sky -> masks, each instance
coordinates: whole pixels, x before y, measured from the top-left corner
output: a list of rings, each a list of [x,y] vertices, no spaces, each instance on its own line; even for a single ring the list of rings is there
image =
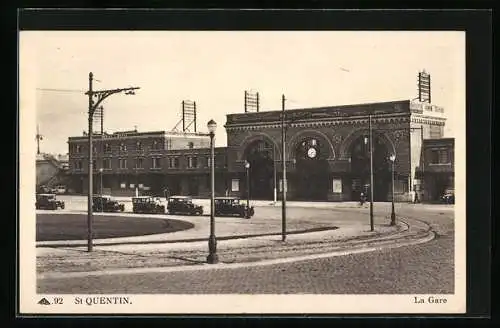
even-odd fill
[[[259,92],[261,110],[281,110],[281,95],[285,95],[287,109],[412,99],[417,96],[417,73],[424,69],[432,76],[432,103],[444,107],[446,116],[445,137],[454,137],[462,131],[465,114],[465,32],[405,31],[390,32],[304,31],[228,31],[224,32],[208,31],[22,31],[20,35],[20,64],[24,69],[20,76],[20,84],[29,79],[29,90],[20,90],[34,97],[28,106],[20,106],[22,111],[31,111],[43,137],[40,148],[42,152],[61,154],[67,153],[68,136],[76,136],[87,130],[88,97],[84,95],[88,88],[88,74],[94,72],[94,90],[134,87],[141,87],[134,96],[119,94],[112,95],[103,102],[105,131],[112,132],[137,129],[141,131],[171,130],[181,118],[181,101],[186,100],[197,101],[198,131],[207,132],[206,123],[213,118],[217,123],[216,146],[225,146],[227,141],[224,126],[227,113],[244,113],[244,90]]]

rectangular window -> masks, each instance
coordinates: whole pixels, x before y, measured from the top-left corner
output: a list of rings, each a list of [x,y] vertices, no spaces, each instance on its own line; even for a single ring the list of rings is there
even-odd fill
[[[174,168],[174,159],[173,157],[169,157],[168,160],[168,167],[170,168]]]
[[[92,167],[94,171],[98,169],[96,164],[96,160],[94,160],[96,159],[92,160]]]
[[[75,164],[75,170],[82,170],[83,166],[82,165],[82,161],[80,160],[78,160],[74,162]]]
[[[439,163],[442,164],[448,164],[450,162],[448,154],[449,155],[447,150],[440,150],[439,153]]]
[[[135,164],[135,168],[137,169],[141,169],[145,168],[143,166],[143,158],[136,158]]]
[[[206,163],[206,167],[211,167],[211,157],[207,157],[206,159],[207,159]]]
[[[105,169],[109,169],[107,170],[111,169],[111,159],[104,159],[103,162],[103,168]]]
[[[153,158],[152,159],[152,168],[155,169],[161,168],[161,158],[157,157]]]
[[[77,145],[75,146],[76,150],[76,153],[81,153],[82,152],[82,148],[81,145]]]
[[[170,157],[169,160],[169,167],[172,168],[178,168],[179,166],[179,159],[176,157]]]
[[[122,169],[126,169],[127,167],[127,159],[119,159],[119,168]]]
[[[439,151],[437,150],[431,150],[430,155],[430,163],[434,164],[438,164],[439,162]]]
[[[122,143],[120,145],[120,151],[127,151],[127,149],[126,144]]]
[[[107,153],[111,152],[111,145],[107,143],[106,143],[104,147],[104,152],[108,152]]]
[[[198,162],[197,157],[189,157],[188,160],[188,168],[197,168],[198,164]]]
[[[238,192],[239,190],[239,179],[232,179],[232,185],[231,183],[232,191]]]

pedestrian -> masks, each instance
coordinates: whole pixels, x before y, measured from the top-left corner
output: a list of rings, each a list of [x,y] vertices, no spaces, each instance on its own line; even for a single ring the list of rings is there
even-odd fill
[[[363,206],[365,202],[365,196],[363,192],[361,192],[360,195],[360,206]]]
[[[419,200],[418,193],[415,193],[415,196],[414,203],[419,203],[420,201]]]

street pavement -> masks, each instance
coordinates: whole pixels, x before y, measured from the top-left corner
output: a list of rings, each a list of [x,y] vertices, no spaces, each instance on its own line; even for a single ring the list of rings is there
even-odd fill
[[[207,270],[207,264],[196,270],[207,253],[206,241],[193,246],[187,257],[184,249],[176,248],[173,244],[165,248],[150,245],[149,254],[145,256],[145,249],[133,251],[132,246],[123,245],[121,249],[105,247],[96,256],[111,252],[130,257],[134,261],[146,267],[160,257],[178,257],[178,265],[188,266],[186,259],[192,261],[190,270],[170,271],[161,270],[137,271],[133,267],[110,274],[80,275],[43,275],[45,269],[38,266],[39,273],[37,288],[39,293],[173,293],[180,294],[217,293],[314,293],[335,294],[352,293],[356,294],[385,293],[389,294],[408,293],[453,293],[454,269],[454,206],[397,204],[397,215],[412,223],[426,221],[436,234],[436,238],[423,244],[397,247],[381,247],[377,250],[340,256],[313,256],[325,252],[324,245],[333,245],[331,236],[324,232],[307,234],[309,238],[292,237],[286,251],[276,243],[269,245],[269,239],[237,240],[219,246],[221,259],[227,263],[241,262],[242,254],[249,263],[239,267],[215,265]],[[335,220],[344,218],[346,222],[355,218],[367,220],[367,209],[351,204],[330,203],[336,214]],[[275,254],[268,258],[278,258],[295,254],[311,254],[307,259],[277,262],[266,265],[253,265],[253,261],[263,260],[256,250],[268,247],[266,254]],[[321,205],[313,209],[307,206],[291,207],[289,211],[297,210],[298,216],[308,214],[319,222],[332,222],[331,214],[322,216]],[[386,220],[390,204],[375,204],[376,226],[383,226],[382,221]],[[93,262],[80,250],[73,248],[74,256],[79,252],[83,264]],[[271,211],[279,209],[259,203],[258,211]],[[229,257],[227,252],[238,248],[237,243],[247,246]],[[51,258],[58,252],[68,252],[62,249],[53,249],[50,254]],[[247,260],[253,254],[257,258]],[[249,252],[249,243],[253,247]]]

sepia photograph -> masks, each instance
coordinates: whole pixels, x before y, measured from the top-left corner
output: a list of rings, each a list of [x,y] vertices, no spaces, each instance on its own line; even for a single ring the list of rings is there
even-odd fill
[[[19,35],[19,101],[20,151],[19,274],[21,313],[466,313],[465,122],[465,31],[96,31],[20,31]]]

